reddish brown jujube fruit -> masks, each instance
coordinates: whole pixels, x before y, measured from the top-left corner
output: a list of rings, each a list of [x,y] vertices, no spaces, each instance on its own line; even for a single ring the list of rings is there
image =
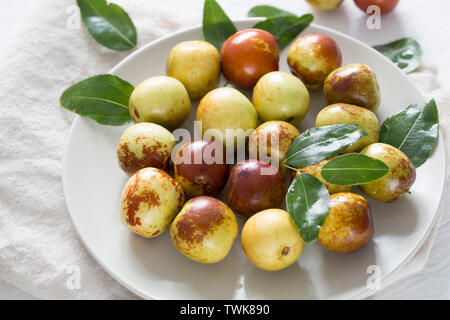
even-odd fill
[[[196,140],[183,145],[177,153],[174,162],[174,177],[182,186],[186,196],[191,197],[203,195],[209,195],[213,196],[219,194],[226,182],[228,173],[228,166],[226,163],[226,157],[222,146],[212,141]]]
[[[257,29],[248,29],[237,32],[225,41],[221,49],[222,67],[222,71],[225,77],[232,83],[243,88],[252,88],[262,76],[270,72],[278,70],[279,54],[279,50],[277,41],[273,35],[266,31]]]
[[[230,174],[226,187],[226,200],[232,209],[244,216],[249,217],[260,211],[271,208],[278,208],[284,200],[287,189],[285,179],[278,169],[268,163],[253,159],[249,159],[238,163],[233,168]]]
[[[397,5],[399,1],[400,0],[354,0],[355,4],[363,11],[367,14],[367,8],[372,5],[376,5],[380,8],[380,12],[382,15],[390,12],[394,10]]]

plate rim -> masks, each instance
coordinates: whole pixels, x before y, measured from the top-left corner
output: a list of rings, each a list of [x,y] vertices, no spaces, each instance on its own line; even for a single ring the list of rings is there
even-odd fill
[[[80,227],[76,222],[73,214],[70,208],[67,192],[68,188],[66,175],[67,169],[67,162],[70,142],[78,122],[83,120],[83,117],[76,115],[70,127],[67,138],[62,159],[62,185],[65,202],[70,218],[78,236],[83,245],[96,262],[101,266],[106,273],[128,290],[142,298],[147,299],[156,300],[158,299],[138,288],[133,284],[122,280],[118,273],[110,266],[105,264],[95,252],[88,242],[82,237]],[[384,289],[383,284],[389,277],[408,263],[424,244],[436,223],[443,205],[444,191],[447,184],[447,161],[445,147],[443,153],[443,164],[444,170],[443,175],[444,179],[438,204],[432,220],[422,237],[410,251],[404,260],[381,278],[382,290]],[[114,75],[117,71],[123,65],[152,46],[169,38],[198,29],[203,28],[201,23],[191,27],[186,27],[149,42],[128,55],[115,65],[108,73]],[[360,40],[335,29],[314,23],[312,22],[310,26],[329,32],[337,34],[342,37],[357,43],[357,44],[368,48],[374,53],[387,62],[393,65],[392,61],[369,45]],[[355,293],[347,297],[348,300],[363,299],[378,292],[365,287],[360,289]],[[232,19],[233,23],[244,23],[252,21],[261,21],[265,18],[254,17],[249,18],[237,19]],[[424,101],[426,100],[421,91],[419,91],[405,73],[399,71],[405,80],[415,88]],[[439,127],[439,136],[438,141],[433,152],[434,153],[443,140],[442,133]]]

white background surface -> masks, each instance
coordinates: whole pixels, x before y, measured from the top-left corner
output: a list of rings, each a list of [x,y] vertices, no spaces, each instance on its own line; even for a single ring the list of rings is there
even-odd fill
[[[450,0],[436,0],[426,2],[419,0],[402,0],[394,12],[383,18],[382,23],[383,30],[369,30],[363,26],[365,18],[354,5],[351,0],[346,0],[343,6],[339,11],[327,12],[314,12],[316,23],[335,28],[370,44],[384,43],[405,36],[412,36],[417,38],[424,48],[424,59],[427,63],[425,67],[438,78],[437,86],[450,88],[450,60],[447,53],[450,48],[450,35],[448,31],[448,19],[447,15],[450,10]],[[409,299],[450,299],[450,216],[446,213],[441,223],[429,261],[424,270],[418,274],[389,289],[392,298]],[[0,39],[2,43],[0,50],[0,58],[7,59],[8,48],[12,42],[26,40],[17,38],[21,25],[26,22],[26,14],[32,14],[32,7],[36,2],[28,0],[1,3],[0,18]],[[249,1],[223,0],[219,1],[232,18],[242,18],[255,1]],[[25,299],[33,297],[0,280],[0,299]],[[281,3],[276,1],[256,1],[256,3],[271,3],[282,7]],[[450,199],[446,200],[446,208],[450,208]],[[411,16],[411,10],[416,13]],[[413,15],[417,19],[410,19]]]
[[[4,43],[0,47],[0,58],[7,57],[6,54],[8,48],[14,40],[16,35],[19,31],[22,23],[26,23],[26,17],[30,9],[32,2],[31,0],[22,0],[21,2],[17,1],[5,3],[2,3],[0,11],[0,27],[3,31],[0,35],[0,40]],[[32,296],[13,286],[1,280],[0,281],[0,299],[33,299]]]

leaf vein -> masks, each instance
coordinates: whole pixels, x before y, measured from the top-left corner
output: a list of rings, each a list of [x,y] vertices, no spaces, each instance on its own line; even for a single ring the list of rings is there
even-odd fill
[[[99,100],[105,102],[114,104],[120,107],[124,108],[128,110],[129,109],[128,106],[121,104],[112,100],[95,97],[83,96],[72,96],[74,97],[70,97],[69,100],[76,99],[88,99]]]
[[[116,28],[113,23],[108,20],[105,16],[101,14],[95,6],[91,2],[91,0],[86,0],[86,1],[93,10],[95,12],[107,22],[118,35],[122,38],[129,44],[133,47],[135,47],[135,44],[131,41]],[[108,4],[107,7],[109,6]]]
[[[418,115],[410,129],[402,142],[399,146],[398,149],[402,150],[401,149],[402,147],[408,138],[414,128],[415,127],[418,120],[423,111],[421,111]]]

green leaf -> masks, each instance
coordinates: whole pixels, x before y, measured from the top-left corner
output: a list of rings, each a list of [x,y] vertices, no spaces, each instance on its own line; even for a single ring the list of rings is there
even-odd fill
[[[300,168],[317,163],[327,158],[340,153],[359,140],[363,137],[368,135],[364,130],[359,130],[357,125],[338,124],[338,125],[325,126],[309,129],[296,138],[288,151],[286,159],[289,165]]]
[[[437,142],[439,130],[439,120],[438,111],[434,98],[427,103],[423,109],[416,105],[411,105],[393,116],[385,120],[382,125],[380,131],[380,142],[389,144],[401,150],[409,157],[416,168],[420,167],[430,156]]]
[[[220,6],[215,0],[205,0],[204,6],[203,17],[203,35],[204,39],[212,44],[220,51],[223,43],[232,35],[237,31],[237,30],[233,23]]]
[[[339,156],[329,161],[326,165],[322,167],[321,172],[322,177],[329,183],[339,185],[358,185],[368,183],[380,179],[389,172],[389,167],[383,162],[379,160],[371,158],[362,154],[352,153]]]
[[[137,40],[137,35],[136,28],[126,12],[119,6],[111,3],[107,5],[106,0],[77,0],[77,3],[80,9],[82,19],[89,32],[97,42],[104,46],[113,50],[120,51],[130,50],[136,46]]]
[[[288,45],[306,28],[310,25],[314,18],[312,14],[306,14],[300,17],[288,15],[282,16],[276,16],[268,18],[265,20],[254,25],[254,28],[262,29],[271,33],[277,40],[281,51]]]
[[[287,191],[286,200],[287,209],[292,219],[297,226],[304,241],[310,243],[317,239],[320,227],[321,227],[327,217],[329,210],[329,194],[325,186],[317,178],[312,175],[303,173],[297,175]]]
[[[403,38],[387,44],[382,45],[374,46],[374,48],[390,59],[395,64],[406,73],[412,72],[418,68],[421,64],[422,50],[420,45],[415,39],[411,38]]]
[[[297,16],[294,14],[289,12],[272,6],[266,5],[259,5],[261,6],[256,6],[251,9],[248,13],[249,18],[250,17],[268,17],[266,18],[277,16]]]
[[[113,75],[98,75],[86,79],[79,82],[66,89],[60,98],[60,102],[61,106],[78,114],[89,117],[102,124],[109,125],[122,125],[131,121],[128,105],[130,96],[134,88],[131,84]]]

